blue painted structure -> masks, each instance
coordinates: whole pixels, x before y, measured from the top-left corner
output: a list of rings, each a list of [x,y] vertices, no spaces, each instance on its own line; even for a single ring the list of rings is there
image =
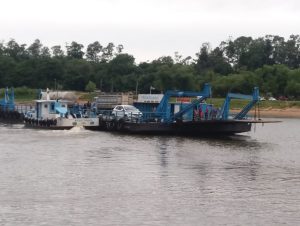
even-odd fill
[[[247,114],[251,109],[259,100],[259,91],[258,87],[254,87],[253,94],[251,95],[238,94],[232,93],[228,93],[225,100],[223,104],[219,116],[218,114],[218,119],[223,120],[227,120],[229,116],[229,112],[231,99],[239,99],[250,100],[250,102],[236,115],[235,115],[233,119],[239,120],[244,119]]]
[[[211,88],[210,84],[206,83],[204,86],[203,90],[201,92],[183,91],[167,91],[161,101],[156,110],[156,116],[157,116],[161,117],[162,121],[166,123],[172,123],[174,120],[181,119],[183,115],[187,114],[191,114],[188,112],[192,112],[193,109],[203,101],[211,96]],[[174,113],[174,104],[170,103],[170,98],[173,97],[197,97],[197,99],[196,99],[190,103],[186,104],[181,104],[180,109],[177,113]]]
[[[211,88],[209,84],[206,84],[201,92],[179,91],[167,91],[161,100],[155,111],[153,111],[154,109],[153,103],[139,101],[137,105],[143,113],[142,118],[135,120],[123,118],[117,119],[109,114],[103,114],[99,115],[99,130],[117,131],[121,131],[133,133],[158,134],[162,133],[169,134],[181,134],[197,136],[201,134],[207,136],[226,135],[230,135],[238,133],[249,132],[253,123],[261,123],[266,122],[261,120],[250,120],[246,119],[246,115],[249,111],[259,100],[259,89],[255,87],[252,95],[248,95],[229,93],[227,96],[221,109],[215,107],[211,104],[204,102],[207,98],[211,97]],[[250,100],[250,103],[245,106],[235,117],[229,117],[229,112],[230,102],[233,98]]]
[[[10,90],[10,92],[8,88],[6,88],[5,91],[5,95],[3,99],[1,100],[0,101],[0,107],[2,110],[9,111],[14,111],[15,107],[14,98],[14,91],[12,87]]]

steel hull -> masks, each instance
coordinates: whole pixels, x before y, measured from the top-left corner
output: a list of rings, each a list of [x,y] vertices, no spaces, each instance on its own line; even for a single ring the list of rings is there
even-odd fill
[[[117,131],[129,133],[144,134],[174,134],[197,135],[206,135],[229,134],[234,134],[246,132],[250,132],[252,123],[253,122],[245,120],[217,120],[195,121],[170,123],[148,122],[147,123],[141,122],[132,122],[112,121],[114,120],[106,121],[100,119],[98,130],[102,130],[113,131]]]
[[[136,133],[153,133],[151,134],[158,133],[175,134],[198,135],[196,134],[202,135],[206,135],[229,134],[235,134],[240,133],[247,132],[251,131],[251,123],[247,122],[235,121],[202,121],[204,122],[198,121],[200,122],[186,122],[166,124],[162,123],[125,123],[123,131],[126,131]]]
[[[16,111],[3,111],[1,108],[0,111],[0,122],[5,123],[14,124],[18,124],[23,122],[24,116],[23,114]]]

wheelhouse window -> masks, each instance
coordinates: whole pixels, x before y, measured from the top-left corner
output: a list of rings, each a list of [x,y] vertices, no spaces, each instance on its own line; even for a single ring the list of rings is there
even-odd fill
[[[48,112],[52,113],[55,113],[55,103],[51,103],[50,106],[50,111]]]

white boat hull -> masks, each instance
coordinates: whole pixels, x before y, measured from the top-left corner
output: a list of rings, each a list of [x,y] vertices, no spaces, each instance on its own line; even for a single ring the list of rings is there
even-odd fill
[[[71,118],[73,119],[65,118],[57,118],[55,122],[56,123],[47,123],[47,121],[43,120],[25,120],[25,125],[29,127],[36,128],[51,129],[62,130],[66,129],[70,129],[74,127],[82,127],[91,129],[93,128],[97,128],[99,125],[99,119],[97,118]]]

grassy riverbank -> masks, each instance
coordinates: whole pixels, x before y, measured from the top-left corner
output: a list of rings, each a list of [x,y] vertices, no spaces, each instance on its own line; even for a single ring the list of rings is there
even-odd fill
[[[282,101],[278,100],[274,101],[264,100],[266,101],[260,101],[259,104],[260,108],[263,109],[278,109],[295,108],[299,108],[300,110],[300,101]],[[232,101],[231,99],[231,108],[234,109],[241,109],[250,101],[244,100],[237,100],[233,99]],[[208,103],[212,103],[213,104],[217,107],[221,107],[224,101],[224,98],[212,98],[207,100]]]
[[[274,101],[264,100],[266,101],[260,101],[259,104],[259,112],[257,109],[256,113],[254,110],[250,111],[250,114],[254,115],[255,113],[258,117],[265,118],[271,117],[278,118],[300,118],[300,101],[282,101],[278,100]],[[237,113],[250,101],[244,100],[232,100],[231,103],[230,111],[233,113]],[[224,101],[224,98],[212,98],[207,101],[208,103],[212,103],[213,105],[217,107],[221,107]]]

